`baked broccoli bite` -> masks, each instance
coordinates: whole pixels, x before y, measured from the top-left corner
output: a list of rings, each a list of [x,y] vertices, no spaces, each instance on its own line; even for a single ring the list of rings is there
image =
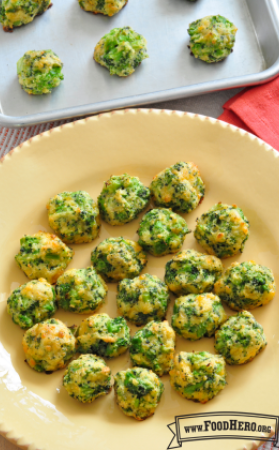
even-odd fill
[[[144,420],[153,415],[158,405],[164,390],[164,385],[156,374],[151,371],[144,368],[134,367],[136,368],[129,369],[117,373],[114,378],[114,387],[116,399],[116,402],[124,414],[140,421]]]
[[[0,0],[0,23],[2,24],[4,31],[12,31],[13,28],[22,26],[32,22],[35,17],[44,13],[51,5],[51,0],[15,0]]]
[[[112,381],[111,370],[106,364],[104,360],[94,355],[87,354],[89,355],[82,355],[77,359],[70,362],[64,375],[63,380],[63,384],[69,395],[83,403],[91,403],[98,397],[110,393],[112,386]]]
[[[167,208],[171,208],[175,211],[178,211],[188,213],[196,208],[204,197],[205,191],[205,187],[200,175],[198,168],[191,162],[179,162],[162,171],[154,177],[150,187],[152,198],[156,206],[162,206]]]
[[[212,291],[216,280],[221,274],[223,269],[221,261],[216,257],[203,254],[194,250],[188,249],[177,254],[170,260],[166,263],[165,281],[171,291],[179,296],[193,293],[196,294]]]
[[[119,176],[111,176],[109,180],[105,182],[103,189],[98,198],[98,204],[101,216],[103,220],[112,225],[121,225],[129,222],[136,218],[141,211],[146,207],[149,201],[150,195],[149,189],[142,184],[139,178],[130,176],[126,174]]]
[[[41,278],[38,280],[33,280],[19,287],[12,292],[7,301],[7,313],[11,316],[14,323],[25,329],[32,327],[33,325],[53,316],[57,309],[56,304],[55,290],[45,279]]]
[[[147,258],[141,247],[136,242],[119,237],[117,238],[108,238],[103,241],[92,251],[91,258],[92,263],[98,273],[108,282],[116,282],[125,278],[134,278],[141,272],[147,263]]]
[[[75,346],[76,340],[71,330],[63,323],[57,319],[51,318],[35,325],[25,332],[22,343],[27,363],[28,363],[31,368],[39,372],[52,372],[64,368],[68,360],[72,358],[76,351]]]
[[[177,252],[183,244],[186,234],[190,233],[186,222],[182,217],[168,209],[162,209],[154,209],[147,212],[144,216],[140,224],[138,232],[139,236],[139,244],[148,252],[155,256],[162,256],[171,253]]]
[[[26,235],[20,239],[20,252],[15,257],[16,262],[30,280],[31,279],[45,278],[49,283],[54,284],[58,278],[64,271],[72,259],[74,254],[73,250],[66,246],[56,235],[40,231],[39,232],[31,236]]]
[[[70,269],[58,278],[56,288],[57,299],[59,306],[65,310],[81,314],[89,314],[94,312],[103,302],[108,290],[106,285],[102,278],[98,275],[93,267],[91,267],[84,269]]]
[[[215,292],[221,299],[227,303],[230,308],[237,311],[246,310],[250,310],[266,304],[272,300],[275,295],[275,283],[272,271],[268,268],[257,264],[253,261],[239,263],[239,262],[233,263],[224,273],[215,284],[214,288]]]
[[[112,16],[116,14],[125,6],[128,1],[129,0],[78,0],[79,2],[80,7],[84,10],[88,12],[91,12],[95,14],[101,14],[109,16]]]
[[[64,78],[62,71],[63,63],[55,53],[51,50],[38,50],[40,51],[30,50],[25,53],[17,62],[17,71],[19,82],[23,90],[29,94],[38,95],[51,93],[52,89],[58,86]]]
[[[133,365],[144,367],[151,369],[159,376],[161,376],[169,372],[174,355],[175,343],[175,333],[169,325],[167,321],[159,322],[153,321],[148,323],[145,327],[138,331],[131,340],[130,355]]]
[[[243,253],[244,245],[249,236],[249,222],[240,208],[235,205],[229,205],[218,203],[212,207],[198,219],[194,235],[199,244],[210,254],[215,255],[220,258],[225,258],[233,256],[238,253]]]
[[[117,75],[121,77],[126,77],[132,74],[144,59],[148,58],[147,51],[147,42],[145,38],[133,30],[128,26],[121,28],[114,28],[98,42],[95,48],[93,57],[96,62],[108,69],[111,75]]]
[[[215,334],[215,348],[217,352],[223,355],[227,362],[232,365],[240,365],[249,362],[254,359],[257,354],[268,344],[264,332],[263,327],[259,324],[251,313],[247,311],[242,311],[231,317],[225,322]]]
[[[211,293],[205,293],[203,294],[191,294],[187,296],[177,298],[175,301],[172,318],[172,327],[177,333],[185,338],[193,341],[201,339],[203,337],[212,337],[219,326],[228,318],[219,298],[215,295]]]
[[[170,382],[172,387],[181,395],[187,399],[204,404],[206,403],[218,394],[226,385],[226,374],[225,361],[223,357],[219,355],[214,355],[205,351],[200,352],[192,352],[194,353],[181,352],[175,356],[170,373]]]
[[[130,331],[123,316],[112,319],[106,314],[96,314],[82,321],[78,329],[77,338],[77,348],[80,353],[91,353],[108,358],[113,358],[120,355],[126,351],[130,343]]]
[[[188,33],[190,36],[190,48],[194,57],[209,63],[215,63],[224,60],[232,51],[235,41],[235,37],[237,30],[235,25],[223,16],[218,15],[216,16],[208,16],[193,22],[189,26]]]
[[[156,275],[144,274],[140,276],[133,279],[134,280],[125,279],[120,282],[117,288],[117,304],[120,314],[122,315],[128,320],[138,326],[144,325],[153,320],[159,321],[165,318],[170,299],[167,286]]]
[[[92,241],[98,236],[100,225],[99,210],[97,204],[86,191],[77,191],[75,192],[63,192],[50,199],[47,205],[48,213],[49,225],[61,238],[64,242],[74,244],[87,243]]]

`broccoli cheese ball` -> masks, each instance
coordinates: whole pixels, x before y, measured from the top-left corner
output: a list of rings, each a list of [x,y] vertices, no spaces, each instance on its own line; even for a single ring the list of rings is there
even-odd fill
[[[85,269],[70,269],[58,278],[56,286],[57,301],[58,301],[60,307],[66,310],[80,314],[89,314],[94,312],[103,302],[108,290],[106,285],[102,278],[98,275],[93,267],[90,267]]]
[[[254,359],[257,354],[268,344],[264,332],[263,327],[258,323],[250,312],[246,311],[242,311],[228,319],[215,334],[215,348],[217,352],[223,355],[227,362],[232,365],[240,365],[249,362]]]
[[[155,410],[158,405],[165,387],[158,376],[150,370],[143,368],[135,367],[137,368],[128,369],[117,373],[114,378],[115,383],[114,385],[116,400],[117,404],[125,415],[135,418],[137,420],[141,421],[146,419],[154,414]]]
[[[148,322],[155,320],[159,321],[165,318],[168,305],[170,300],[167,285],[154,275],[144,274],[132,280],[125,279],[120,282],[117,288],[117,304],[120,314],[122,315],[128,320],[138,326],[144,325]]]
[[[108,282],[116,282],[125,278],[134,278],[141,272],[147,263],[147,258],[141,247],[136,242],[119,237],[117,238],[108,238],[103,241],[92,251],[91,258],[92,263],[98,273]]]
[[[9,297],[7,301],[7,313],[11,316],[14,323],[25,329],[32,327],[33,325],[51,317],[57,311],[55,292],[54,288],[44,279],[40,278],[41,279],[31,281],[15,289]]]
[[[266,304],[272,300],[275,294],[275,283],[272,271],[268,268],[257,264],[253,261],[239,263],[235,261],[224,273],[215,284],[214,288],[215,292],[221,299],[227,303],[230,308],[237,311],[246,310],[250,310]]]
[[[94,355],[81,355],[78,359],[71,361],[67,368],[63,378],[63,384],[69,395],[83,403],[91,403],[98,397],[110,393],[112,386],[112,381],[111,370],[106,364],[104,360]]]
[[[112,319],[106,314],[96,314],[82,321],[78,329],[77,338],[77,348],[80,353],[90,353],[109,358],[117,357],[126,351],[130,343],[130,331],[123,316]]]
[[[221,274],[223,269],[221,261],[216,257],[203,254],[190,249],[183,251],[176,255],[166,263],[165,281],[171,291],[180,296],[193,293],[196,294],[212,291],[216,280]]]
[[[79,2],[80,7],[84,10],[88,12],[91,12],[95,14],[101,14],[109,16],[112,16],[119,12],[126,4],[129,0],[78,0]]]
[[[45,278],[49,283],[54,284],[58,278],[64,271],[72,259],[74,254],[74,252],[68,247],[55,235],[40,231],[39,232],[31,236],[26,235],[20,239],[20,252],[15,257],[16,262],[30,280],[31,279]]]
[[[22,26],[32,22],[35,17],[44,13],[51,5],[51,0],[19,0],[15,1],[11,0],[0,0],[0,23],[2,24],[4,31],[12,31],[13,28]]]
[[[189,26],[188,33],[190,36],[190,48],[194,57],[209,63],[215,63],[224,60],[232,51],[235,41],[235,37],[237,30],[234,24],[224,17],[219,15],[215,16],[208,16],[193,22]]]
[[[49,224],[54,231],[59,235],[64,242],[68,243],[77,244],[90,242],[98,236],[100,225],[99,210],[97,204],[86,191],[77,191],[75,192],[63,192],[50,199],[47,205]]]
[[[40,51],[30,50],[25,53],[17,62],[17,71],[19,82],[23,90],[29,94],[38,95],[51,93],[52,89],[58,86],[64,78],[62,71],[63,63],[55,53],[51,50],[38,50]]]
[[[76,340],[70,329],[66,327],[66,325],[59,320],[52,318],[37,324],[25,332],[22,343],[27,363],[28,363],[31,368],[39,372],[52,372],[64,368],[68,360],[72,358],[76,351],[75,346]]]
[[[153,370],[157,375],[161,376],[169,372],[172,361],[174,357],[175,341],[175,333],[169,325],[167,321],[159,322],[153,321],[148,323],[145,327],[138,331],[131,340],[130,355],[133,365],[138,366],[145,367]]]
[[[141,211],[145,208],[149,201],[150,195],[149,189],[143,185],[137,177],[132,177],[126,174],[119,176],[111,176],[109,180],[105,182],[103,189],[98,198],[98,204],[102,219],[112,225],[121,225],[129,222],[136,218]]]
[[[174,306],[172,320],[172,326],[177,333],[185,338],[193,341],[201,339],[203,337],[209,337],[213,336],[218,327],[227,319],[227,316],[219,298],[215,295],[211,293],[206,293],[202,294],[191,294],[187,296],[176,298]]]
[[[173,210],[187,213],[195,209],[204,197],[205,187],[200,175],[198,168],[191,162],[179,162],[168,168],[167,168],[155,176],[150,187],[152,199],[154,200],[156,206],[162,206],[168,208],[172,208]]]
[[[186,234],[190,233],[186,222],[182,217],[168,209],[153,209],[146,213],[141,222],[138,230],[139,238],[139,244],[148,252],[155,256],[162,256],[171,253],[177,252],[183,244]]]
[[[233,256],[238,253],[243,253],[244,245],[249,236],[249,223],[242,210],[235,205],[229,205],[218,203],[211,208],[198,219],[194,235],[199,244],[210,254],[215,255],[220,258],[225,258]]]
[[[174,359],[170,373],[170,382],[172,387],[181,395],[187,399],[204,404],[217,395],[226,385],[226,374],[225,361],[223,357],[219,355],[214,355],[205,351],[189,353],[185,352],[180,352]]]
[[[121,77],[126,77],[132,74],[144,59],[148,58],[146,45],[147,43],[145,38],[133,30],[128,26],[121,28],[114,28],[109,33],[102,37],[100,41],[97,44],[94,51],[94,60],[101,65],[107,68],[111,75],[117,75]]]

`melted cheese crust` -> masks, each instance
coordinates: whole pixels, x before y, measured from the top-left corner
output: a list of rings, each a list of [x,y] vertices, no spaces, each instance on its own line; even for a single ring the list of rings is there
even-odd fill
[[[192,293],[197,294],[213,290],[214,284],[217,278],[221,275],[223,268],[221,261],[216,257],[203,254],[193,250],[189,249],[179,253],[166,263],[165,281],[171,291],[180,296],[190,294]]]
[[[142,368],[134,368],[119,372],[114,376],[115,382],[114,387],[115,391],[116,401],[123,413],[140,421],[144,420],[153,415],[159,403],[162,394],[164,390],[164,386],[156,374],[149,370]]]
[[[200,175],[198,167],[193,162],[180,162],[162,171],[154,177],[150,187],[152,198],[156,206],[162,206],[167,208],[171,208],[175,211],[185,212],[189,212],[195,209],[199,204],[204,196],[205,191],[205,187]]]
[[[133,279],[134,280],[125,279],[118,284],[117,304],[120,314],[122,315],[128,320],[139,326],[147,323],[153,320],[161,320],[165,318],[168,305],[170,300],[167,286],[156,275],[144,274],[140,276]]]
[[[74,354],[76,350],[75,347],[76,340],[71,331],[60,320],[52,318],[37,324],[25,332],[22,343],[27,363],[33,369],[40,372],[52,372],[64,368],[67,362]]]
[[[214,289],[216,294],[220,296],[221,299],[227,303],[229,307],[236,311],[247,310],[251,310],[269,303],[275,295],[276,288],[273,273],[269,268],[257,264],[253,261],[249,261],[240,263],[236,262],[231,265],[218,280],[215,284]]]
[[[92,253],[91,256],[92,263],[96,270],[106,281],[111,282],[119,281],[125,278],[132,278],[140,274],[147,262],[147,257],[140,246],[136,242],[119,237],[120,238],[110,238],[106,239],[99,244]]]
[[[211,208],[198,219],[194,235],[200,245],[210,254],[222,258],[230,257],[238,253],[243,253],[244,245],[249,236],[249,222],[244,215],[242,210],[235,205],[229,205],[218,203]]]
[[[32,327],[33,325],[50,317],[56,312],[56,298],[54,289],[45,279],[41,278],[38,280],[34,280],[27,283],[14,290],[7,300],[7,311],[17,325],[24,329]]]
[[[40,231],[32,236],[25,235],[20,241],[20,252],[15,257],[16,262],[30,280],[31,279],[45,278],[49,283],[54,284],[60,275],[62,275],[67,266],[73,258],[74,252],[61,241],[56,235]]]
[[[100,228],[99,210],[97,204],[86,191],[78,191],[76,192],[63,192],[50,199],[47,205],[49,223],[52,229],[67,243],[73,243],[77,244],[90,242],[98,236]]]
[[[78,400],[83,403],[91,403],[98,397],[108,394],[112,388],[112,381],[111,370],[106,364],[104,360],[94,355],[82,355],[77,359],[70,362],[64,375],[63,380],[63,385],[70,396]]]
[[[223,357],[219,355],[214,355],[207,352],[195,352],[191,353],[181,352],[175,356],[170,374],[170,382],[172,387],[181,395],[187,399],[202,403],[206,403],[218,394],[226,385],[226,374],[225,361]]]
[[[219,298],[215,295],[211,293],[207,293],[198,295],[192,294],[185,297],[180,297],[176,299],[172,318],[172,326],[176,332],[186,339],[193,340],[197,340],[203,337],[209,337],[213,336],[218,327],[227,319],[227,316]]]
[[[97,314],[92,316],[91,316],[81,322],[78,330],[77,339],[78,351],[82,353],[92,353],[109,358],[117,357],[118,356],[125,352],[130,344],[130,331],[123,316],[112,319],[106,314]]]
[[[159,376],[161,376],[169,372],[174,355],[175,345],[175,333],[169,325],[167,321],[159,322],[151,321],[145,327],[138,331],[131,340],[130,355],[133,365],[148,368],[152,370]]]
[[[229,364],[243,364],[249,362],[254,359],[257,354],[268,344],[264,332],[263,327],[258,323],[250,312],[246,311],[242,311],[228,319],[215,334],[215,348],[218,353],[222,354]]]

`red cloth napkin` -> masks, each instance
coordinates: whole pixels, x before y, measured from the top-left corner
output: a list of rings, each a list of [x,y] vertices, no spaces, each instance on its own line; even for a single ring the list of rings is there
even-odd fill
[[[246,89],[235,96],[223,105],[224,111],[219,119],[241,128],[257,136],[279,151],[279,76],[277,78],[263,85]]]

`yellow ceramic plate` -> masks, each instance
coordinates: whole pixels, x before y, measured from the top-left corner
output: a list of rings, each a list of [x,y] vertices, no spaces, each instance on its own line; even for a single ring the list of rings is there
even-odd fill
[[[19,251],[19,241],[24,233],[31,234],[39,230],[49,230],[45,205],[50,197],[64,190],[86,190],[96,199],[104,182],[110,175],[126,173],[138,176],[147,186],[157,172],[178,161],[194,161],[199,167],[206,186],[206,194],[203,203],[193,212],[185,216],[190,229],[194,229],[196,218],[218,201],[240,206],[251,222],[251,233],[242,255],[224,261],[225,268],[234,261],[254,260],[272,268],[279,286],[279,161],[278,154],[260,140],[236,128],[215,120],[185,113],[155,110],[129,110],[99,116],[65,125],[30,140],[6,156],[0,167],[0,209],[1,213],[0,254],[0,429],[2,433],[22,446],[26,445],[33,449],[60,450],[119,450],[166,449],[172,437],[167,425],[173,422],[176,415],[222,411],[240,411],[263,414],[279,414],[278,389],[279,345],[279,303],[276,297],[271,303],[253,312],[256,318],[264,327],[268,342],[266,349],[252,362],[241,367],[228,367],[228,386],[215,398],[204,405],[185,400],[170,388],[168,376],[163,377],[165,392],[154,416],[141,424],[124,416],[115,403],[113,393],[96,401],[90,405],[83,405],[70,398],[62,386],[63,370],[50,375],[36,373],[25,363],[21,343],[23,331],[14,324],[6,312],[6,300],[11,290],[27,280],[14,261],[14,255]],[[92,243],[73,246],[75,255],[70,267],[89,267],[91,250],[102,240],[110,236],[122,236],[136,240],[139,219],[118,228],[103,223],[99,239]],[[252,441],[236,440],[209,440],[189,443],[191,449],[235,450],[253,446]],[[214,352],[214,339],[210,338],[191,343],[178,338],[177,350],[205,350]],[[160,258],[150,257],[145,271],[163,278],[165,265],[170,256]],[[100,311],[117,317],[115,296],[116,285],[110,283],[107,301]],[[113,372],[130,367],[129,355],[125,354],[109,363]],[[83,317],[61,311],[55,315],[70,325],[79,323]],[[191,234],[185,239],[184,248],[200,249]]]

